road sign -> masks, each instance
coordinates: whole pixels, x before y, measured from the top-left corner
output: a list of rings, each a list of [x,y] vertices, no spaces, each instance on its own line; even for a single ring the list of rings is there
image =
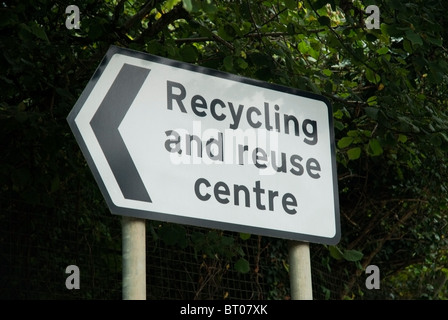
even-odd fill
[[[113,214],[213,228],[317,243],[336,244],[340,239],[339,208],[332,112],[330,103],[322,96],[147,54],[117,47],[111,46],[71,112],[67,119],[110,209]]]

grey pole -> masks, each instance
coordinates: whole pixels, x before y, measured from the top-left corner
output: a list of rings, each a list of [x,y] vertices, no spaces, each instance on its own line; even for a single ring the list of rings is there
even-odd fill
[[[146,221],[142,219],[123,216],[122,219],[122,273],[122,294],[123,300],[146,300],[146,229],[145,231]]]
[[[290,277],[291,299],[294,300],[313,300],[312,290],[311,267],[309,243],[296,241],[290,241],[289,246],[289,271]]]

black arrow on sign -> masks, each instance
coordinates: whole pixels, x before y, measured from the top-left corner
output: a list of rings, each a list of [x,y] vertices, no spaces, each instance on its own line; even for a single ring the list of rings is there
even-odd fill
[[[102,149],[111,169],[122,192],[124,197],[128,199],[148,202],[152,202],[140,176],[118,129],[121,122],[127,113],[135,98],[148,75],[150,70],[132,65],[124,64],[104,98],[97,111],[90,122],[92,128]]]

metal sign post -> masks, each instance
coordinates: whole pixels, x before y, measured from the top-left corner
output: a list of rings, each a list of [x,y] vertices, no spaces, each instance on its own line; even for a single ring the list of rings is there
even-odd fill
[[[289,271],[290,277],[291,299],[294,300],[313,300],[312,288],[311,265],[309,243],[296,241],[290,241],[289,246]]]
[[[127,217],[125,215],[122,219],[122,268],[122,286],[123,290],[122,294],[123,300],[146,300],[146,220],[138,218]]]

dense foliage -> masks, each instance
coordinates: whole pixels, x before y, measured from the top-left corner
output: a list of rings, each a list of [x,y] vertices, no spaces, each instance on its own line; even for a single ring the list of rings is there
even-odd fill
[[[335,299],[360,299],[367,297],[390,299],[447,299],[448,209],[448,33],[447,2],[443,0],[353,0],[269,0],[261,1],[231,0],[149,0],[90,0],[76,1],[80,11],[80,29],[67,29],[65,8],[75,1],[27,0],[23,1],[1,1],[0,7],[0,131],[2,136],[0,162],[1,210],[41,210],[55,213],[62,223],[72,223],[84,228],[95,225],[95,232],[107,235],[106,227],[92,220],[91,211],[105,211],[104,204],[66,122],[67,116],[103,56],[111,44],[325,95],[332,102],[335,122],[342,231],[342,241],[335,247],[313,246],[314,253],[330,272],[346,272],[350,280]],[[236,256],[241,272],[247,272],[248,265],[231,239],[215,239],[215,250],[229,248],[221,254]],[[364,269],[371,264],[379,265],[382,289],[380,293],[366,290]],[[380,29],[367,29],[365,8],[372,3],[380,8]],[[73,205],[85,213],[80,219],[64,214]],[[208,251],[198,234],[191,245],[202,244],[200,250]],[[159,232],[159,236],[169,240],[169,233]],[[271,268],[285,268],[279,261]]]

